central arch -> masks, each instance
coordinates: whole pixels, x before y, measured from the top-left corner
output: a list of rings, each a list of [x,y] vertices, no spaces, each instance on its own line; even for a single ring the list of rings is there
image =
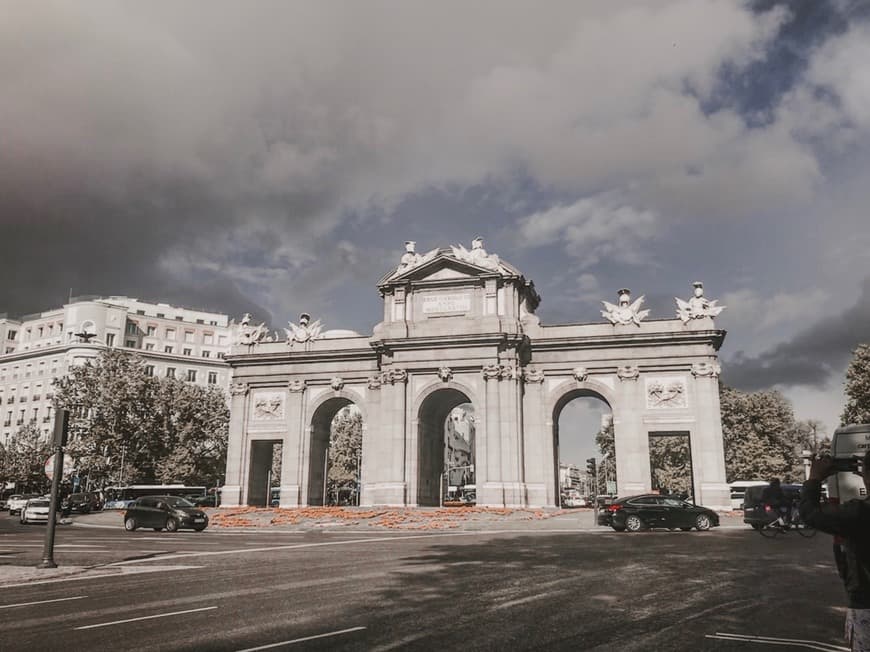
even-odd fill
[[[557,489],[556,495],[557,505],[561,506],[560,497],[566,485],[573,484],[564,477],[562,466],[564,462],[569,461],[582,464],[580,470],[584,473],[586,468],[585,460],[570,460],[562,459],[562,451],[564,442],[560,441],[560,424],[562,412],[569,404],[577,399],[593,399],[600,402],[610,412],[609,421],[611,429],[613,425],[613,408],[610,402],[602,393],[588,387],[579,386],[565,390],[558,398],[553,406],[552,419],[553,428],[552,430],[554,459],[553,460],[554,477]],[[608,460],[603,464],[613,472],[609,475],[615,476],[615,454],[611,453]],[[599,493],[599,474],[595,473],[597,477],[591,479],[592,491],[593,496]],[[600,463],[598,450],[592,456]],[[602,420],[601,427],[605,425]]]
[[[470,397],[463,391],[450,387],[444,387],[436,390],[427,396],[420,406],[418,414],[417,479],[417,504],[421,506],[437,506],[440,502],[442,489],[441,478],[444,471],[445,451],[445,429],[448,418],[453,410],[461,405],[472,403]]]

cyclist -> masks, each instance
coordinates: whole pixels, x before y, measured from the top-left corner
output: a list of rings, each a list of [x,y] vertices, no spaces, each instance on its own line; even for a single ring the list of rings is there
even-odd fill
[[[765,506],[769,506],[771,510],[782,520],[783,525],[787,527],[790,520],[790,507],[782,489],[779,478],[773,478],[768,485],[763,491],[761,497],[761,501]]]

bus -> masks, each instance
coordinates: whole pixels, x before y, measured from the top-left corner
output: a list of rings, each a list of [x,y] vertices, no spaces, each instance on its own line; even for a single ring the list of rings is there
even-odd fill
[[[107,487],[103,489],[105,501],[104,509],[125,509],[141,496],[162,495],[173,495],[193,499],[206,496],[207,488],[203,486],[189,486],[181,484],[167,484],[163,485],[135,485]]]

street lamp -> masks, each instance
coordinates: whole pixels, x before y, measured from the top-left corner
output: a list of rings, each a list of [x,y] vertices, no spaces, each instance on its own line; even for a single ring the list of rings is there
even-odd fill
[[[52,444],[55,449],[50,503],[44,543],[43,558],[37,568],[56,568],[57,566],[53,558],[54,541],[60,482],[63,471],[63,462],[64,448],[67,442],[69,426],[69,419],[70,413],[66,410],[56,408],[54,430]]]

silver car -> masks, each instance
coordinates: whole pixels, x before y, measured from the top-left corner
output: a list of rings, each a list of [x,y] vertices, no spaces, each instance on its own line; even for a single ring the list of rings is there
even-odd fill
[[[38,523],[47,523],[49,518],[50,503],[50,499],[46,498],[31,498],[21,510],[20,517],[21,524]],[[56,518],[60,515],[56,514]]]

